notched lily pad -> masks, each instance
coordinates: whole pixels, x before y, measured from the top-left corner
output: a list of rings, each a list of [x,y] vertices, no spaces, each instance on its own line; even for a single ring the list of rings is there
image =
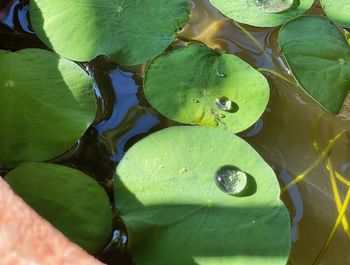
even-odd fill
[[[0,167],[13,167],[23,162],[48,160],[65,152],[72,147],[94,120],[96,111],[96,101],[90,78],[78,65],[63,58],[52,52],[38,49],[27,49],[15,52],[0,51],[0,104],[1,108],[0,117],[1,128],[0,133]]]
[[[272,27],[281,25],[289,20],[302,14],[308,10],[313,4],[314,0],[233,0],[209,0],[213,5],[215,7],[226,16],[235,20],[241,23],[259,27]]]
[[[320,0],[323,9],[328,17],[337,24],[338,24],[344,27],[350,28],[350,15],[349,17],[350,11],[350,1],[348,0]]]
[[[88,61],[101,54],[109,56],[118,63],[124,65],[133,65],[140,64],[158,55],[164,50],[175,40],[176,34],[187,22],[190,10],[189,0],[136,0],[82,0],[78,1],[66,0],[31,0],[30,7],[31,22],[35,31],[43,42],[62,56],[75,61]]]
[[[67,237],[91,253],[95,253],[101,249],[107,242],[112,232],[112,215],[108,197],[103,188],[96,183],[92,178],[77,170],[59,165],[40,163],[27,163],[23,164],[6,175],[5,179],[14,191],[39,214],[47,220]]]
[[[291,21],[284,26],[279,33],[279,40],[282,51],[294,75],[304,90],[327,110],[334,114],[338,114],[347,95],[350,90],[350,48],[344,36],[331,21],[325,18],[316,16],[305,16]]]
[[[268,102],[269,96],[269,86],[265,77],[249,65],[234,55],[226,54],[221,55],[215,51],[198,44],[194,44],[189,46],[160,56],[152,61],[147,70],[144,83],[144,90],[146,98],[155,109],[170,119],[183,123],[204,125],[223,128],[233,132],[239,132],[249,127],[261,116]]]
[[[192,126],[194,127],[172,127],[153,134],[138,142],[128,151],[118,167],[115,182],[115,204],[126,225],[129,238],[129,248],[137,265],[208,265],[227,264],[244,265],[248,264],[261,265],[286,265],[290,248],[290,224],[288,211],[279,198],[280,191],[276,176],[273,171],[263,160],[252,147],[235,135],[215,128]]]

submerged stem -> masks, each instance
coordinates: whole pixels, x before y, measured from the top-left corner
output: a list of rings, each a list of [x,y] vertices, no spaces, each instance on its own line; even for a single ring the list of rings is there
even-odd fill
[[[344,201],[343,206],[342,206],[338,216],[331,232],[329,236],[323,246],[320,252],[317,256],[312,264],[312,265],[316,265],[320,262],[324,255],[327,251],[330,245],[331,241],[332,241],[337,230],[342,221],[350,201],[350,188],[349,188]]]
[[[334,145],[345,132],[345,130],[344,130],[329,141],[329,142],[325,149],[319,154],[317,159],[305,170],[292,181],[284,187],[281,190],[282,193],[286,192],[289,188],[303,180],[310,172],[314,169],[327,157]]]
[[[258,47],[262,54],[266,55],[266,54],[264,49],[255,37],[243,27],[238,23],[234,20],[232,20],[233,24],[241,30],[254,44]]]
[[[294,85],[294,83],[293,82],[282,75],[275,71],[267,68],[258,68],[256,69],[260,72],[267,72],[274,75],[291,84]]]

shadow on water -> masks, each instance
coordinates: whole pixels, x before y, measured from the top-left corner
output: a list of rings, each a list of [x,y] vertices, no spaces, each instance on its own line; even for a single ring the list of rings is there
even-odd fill
[[[216,206],[215,202],[199,204],[179,204],[143,205],[124,185],[120,180],[116,180],[117,189],[116,194],[116,207],[121,207],[120,215],[127,225],[129,240],[129,248],[132,254],[140,260],[145,259],[151,255],[153,264],[162,264],[173,265],[186,264],[190,265],[203,264],[199,261],[214,259],[220,264],[233,264],[237,260],[245,260],[247,264],[257,264],[256,258],[263,258],[265,264],[273,264],[273,261],[286,259],[289,251],[289,244],[284,243],[290,239],[280,235],[289,234],[289,227],[285,226],[286,213],[283,205],[267,207],[254,206],[238,208],[234,207]],[[122,201],[118,201],[120,192],[123,197]],[[236,240],[231,241],[232,237]]]

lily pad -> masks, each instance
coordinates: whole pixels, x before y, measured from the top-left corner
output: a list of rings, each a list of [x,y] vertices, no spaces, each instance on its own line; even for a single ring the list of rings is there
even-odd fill
[[[290,226],[289,215],[286,208],[279,198],[280,192],[279,185],[273,171],[263,160],[252,147],[238,137],[226,131],[214,128],[192,126],[194,127],[172,127],[153,134],[136,143],[126,154],[118,167],[115,182],[115,204],[126,225],[129,239],[129,248],[137,265],[207,265],[228,264],[243,265],[249,264],[260,265],[286,265],[290,248]],[[241,172],[237,176],[239,180],[243,173],[247,178],[247,185],[243,192],[233,196],[230,189],[236,185],[235,177],[225,176],[227,169]],[[226,179],[219,188],[216,183]],[[218,179],[218,174],[222,174],[222,179]]]
[[[109,56],[118,63],[124,65],[133,65],[140,64],[158,55],[164,50],[175,40],[176,34],[187,22],[190,10],[189,0],[174,0],[170,1],[164,0],[134,0],[130,1],[120,0],[82,0],[78,1],[64,0],[31,0],[30,7],[31,22],[35,31],[43,42],[62,56],[75,61],[88,61],[101,54]]]
[[[295,77],[306,92],[318,102],[328,111],[335,114],[339,113],[343,103],[350,89],[350,49],[344,36],[331,21],[325,18],[316,16],[305,16],[291,21],[282,28],[279,34],[279,40],[282,51]]]
[[[0,166],[5,167],[13,167],[23,162],[48,160],[65,152],[74,145],[74,144],[94,120],[96,111],[96,101],[90,78],[79,66],[51,52],[38,49],[26,49],[16,52],[0,51],[0,104],[1,108],[0,117],[1,128],[0,133]]]
[[[26,163],[6,174],[5,179],[14,191],[39,214],[47,220],[67,237],[91,253],[95,253],[101,249],[107,242],[112,232],[112,215],[108,197],[103,188],[96,183],[92,178],[75,169],[59,165],[40,163]]]
[[[323,9],[328,17],[337,24],[338,24],[345,27],[350,28],[350,15],[349,17],[350,11],[350,1],[348,0],[321,0],[321,4]]]
[[[273,27],[278,26],[306,12],[313,4],[314,0],[260,0],[209,0],[213,5],[215,7],[226,16],[241,23],[259,27]]]
[[[144,90],[146,98],[155,109],[170,119],[183,123],[204,125],[223,128],[236,133],[249,127],[261,116],[268,102],[269,96],[269,86],[265,77],[249,65],[234,55],[226,54],[220,54],[216,51],[197,44],[195,44],[162,55],[152,61],[147,70],[144,83]]]

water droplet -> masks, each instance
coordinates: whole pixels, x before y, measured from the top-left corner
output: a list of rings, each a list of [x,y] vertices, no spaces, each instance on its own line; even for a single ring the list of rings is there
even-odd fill
[[[225,74],[218,71],[217,70],[216,75],[219,77],[226,77],[226,75]]]
[[[124,10],[125,9],[121,6],[118,6],[116,10],[118,13],[122,13]]]
[[[343,58],[339,58],[341,59],[338,59],[339,64],[344,65],[346,63],[344,59]]]
[[[187,169],[186,168],[182,168],[181,170],[180,168],[180,173],[183,174],[187,172]]]
[[[278,13],[283,12],[293,7],[295,0],[255,0],[256,5],[261,8],[262,11],[268,13]]]
[[[227,117],[223,114],[217,114],[217,117],[220,118],[224,118]]]
[[[214,202],[212,200],[208,200],[207,203],[208,208],[210,208],[214,207]]]
[[[225,111],[229,112],[235,109],[234,108],[235,103],[233,101],[226,97],[224,96],[222,96],[215,99],[215,104],[217,108],[223,111]]]
[[[192,102],[195,103],[199,103],[199,100],[195,99],[193,99]]]
[[[218,187],[223,191],[231,195],[238,195],[244,191],[246,189],[247,185],[247,177],[246,173],[240,170],[236,167],[227,165],[229,166],[224,166],[217,170],[215,174],[215,181]]]

